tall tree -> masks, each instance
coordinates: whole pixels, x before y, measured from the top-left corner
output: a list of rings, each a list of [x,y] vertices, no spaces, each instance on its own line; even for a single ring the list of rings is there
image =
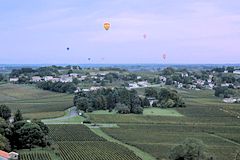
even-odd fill
[[[5,105],[0,105],[0,117],[1,117],[6,120],[8,120],[11,116],[11,111],[9,107]]]
[[[15,114],[14,117],[14,122],[21,121],[23,120],[23,117],[21,111],[18,109]]]
[[[182,144],[178,145],[171,149],[171,151],[169,157],[170,160],[210,160],[212,157],[207,154],[205,150],[206,149],[204,144],[201,140],[195,139],[186,139]]]

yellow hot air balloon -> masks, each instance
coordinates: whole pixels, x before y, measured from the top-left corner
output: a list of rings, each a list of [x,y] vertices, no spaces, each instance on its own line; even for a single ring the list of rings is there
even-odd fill
[[[104,26],[105,30],[109,30],[110,26],[110,23],[106,22],[105,24],[104,22]]]

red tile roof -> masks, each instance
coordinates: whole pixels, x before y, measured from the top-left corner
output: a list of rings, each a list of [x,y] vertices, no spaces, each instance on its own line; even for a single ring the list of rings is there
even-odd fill
[[[8,153],[4,151],[0,150],[0,157],[7,158],[7,159],[10,158],[9,153]]]

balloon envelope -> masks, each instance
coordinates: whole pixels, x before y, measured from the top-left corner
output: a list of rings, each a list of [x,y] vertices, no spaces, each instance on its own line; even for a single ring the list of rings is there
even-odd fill
[[[163,58],[165,61],[166,57],[166,54],[163,54]]]
[[[67,51],[68,50],[71,48],[67,47]]]
[[[104,24],[104,28],[105,30],[109,30],[111,25],[109,25],[111,24],[107,22],[105,23]]]

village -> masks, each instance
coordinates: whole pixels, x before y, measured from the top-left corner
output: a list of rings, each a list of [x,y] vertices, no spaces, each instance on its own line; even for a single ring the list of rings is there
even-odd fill
[[[167,68],[160,70],[162,71],[136,72],[122,71],[120,68],[119,71],[110,68],[107,70],[101,71],[97,69],[81,69],[78,67],[71,66],[69,69],[58,69],[56,75],[51,72],[51,75],[38,76],[38,73],[30,74],[21,74],[18,76],[13,77],[9,77],[9,82],[14,83],[27,83],[36,84],[41,82],[62,83],[74,83],[76,87],[73,93],[77,93],[80,91],[86,91],[84,92],[99,90],[97,89],[105,88],[124,87],[130,90],[132,89],[143,88],[158,86],[164,86],[166,85],[174,87],[178,89],[199,90],[206,89],[213,90],[217,87],[228,88],[236,91],[240,89],[240,70],[231,68],[230,72],[226,69],[219,68],[213,69],[209,71],[201,71],[197,72],[189,70],[175,70],[171,68]],[[238,94],[229,94],[227,95],[221,95],[225,103],[236,103],[240,101],[240,98]]]

